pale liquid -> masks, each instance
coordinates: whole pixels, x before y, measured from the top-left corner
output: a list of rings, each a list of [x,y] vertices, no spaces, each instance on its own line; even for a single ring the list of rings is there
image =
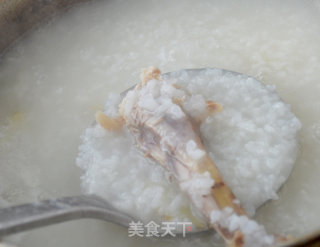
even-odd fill
[[[215,67],[228,69],[254,76],[266,84],[275,84],[278,92],[285,101],[292,105],[292,109],[303,125],[299,138],[301,151],[292,175],[280,192],[280,199],[266,204],[257,214],[258,221],[264,224],[269,232],[277,232],[301,235],[320,228],[319,166],[320,130],[320,24],[320,1],[280,1],[196,1],[100,1],[80,6],[26,37],[2,58],[0,69],[0,204],[7,205],[81,193],[80,186],[80,170],[74,165],[82,131],[92,122],[96,110],[101,109],[110,91],[120,92],[138,81],[140,69],[151,64],[158,66],[165,72],[184,68]],[[193,241],[152,241],[145,238],[128,238],[126,229],[102,222],[91,220],[81,220],[32,231],[9,239],[20,246],[148,246],[194,246]],[[195,240],[201,242],[203,246],[211,246],[209,237]]]

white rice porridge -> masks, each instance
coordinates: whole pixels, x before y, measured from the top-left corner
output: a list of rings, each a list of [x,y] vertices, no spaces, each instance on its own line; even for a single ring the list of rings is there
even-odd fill
[[[111,92],[117,94],[138,82],[140,69],[149,65],[158,66],[164,72],[193,68],[222,68],[250,75],[269,87],[263,88],[253,80],[246,81],[224,77],[217,80],[198,79],[191,83],[182,79],[178,81],[184,88],[191,87],[193,93],[222,104],[224,109],[208,118],[201,128],[207,150],[246,209],[253,215],[256,208],[268,199],[278,199],[266,203],[256,211],[255,218],[267,231],[300,236],[320,228],[319,166],[320,130],[320,109],[319,105],[320,83],[320,0],[303,1],[203,0],[195,2],[190,0],[172,1],[139,0],[135,1],[115,0],[105,1],[99,0],[91,3],[80,5],[42,26],[22,39],[1,57],[0,72],[0,204],[4,206],[50,198],[81,194],[83,190],[110,197],[119,208],[129,211],[147,221],[173,217],[193,220],[188,200],[181,195],[175,183],[170,183],[159,165],[148,162],[138,154],[125,130],[120,134],[109,133],[98,127],[85,130],[93,121],[96,110],[111,109],[112,99],[105,109],[105,101]],[[79,220],[32,231],[7,238],[8,242],[22,247],[53,246],[190,246],[217,246],[219,241],[212,235],[185,240],[169,239],[129,238],[127,230],[114,224],[92,220]],[[75,165],[79,147],[82,143],[80,165],[87,173]],[[252,184],[259,187],[251,188],[252,197],[244,193]],[[275,192],[289,175],[288,181],[281,187],[277,197]],[[231,84],[237,86],[237,91],[229,89]],[[301,125],[296,144],[296,133],[300,126],[299,120]],[[101,157],[87,150],[102,153]],[[84,162],[95,156],[95,161]]]

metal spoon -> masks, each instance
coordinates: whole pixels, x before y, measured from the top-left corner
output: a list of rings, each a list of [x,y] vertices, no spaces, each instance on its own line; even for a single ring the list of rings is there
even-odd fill
[[[93,218],[111,222],[128,228],[130,222],[138,220],[131,216],[117,210],[106,200],[96,195],[80,195],[78,196],[65,197],[57,199],[46,200],[35,203],[32,203],[9,207],[0,209],[0,238],[4,236],[28,230],[61,222],[85,218]],[[293,243],[287,246],[308,246],[308,243],[319,240],[319,235],[316,234],[302,241],[297,241],[295,244],[302,242],[302,245],[296,245]],[[213,69],[218,71],[223,74],[229,73],[229,74],[249,77],[237,72],[219,69]],[[185,71],[191,76],[202,72],[206,69],[190,69]],[[162,75],[165,79],[174,79],[177,72],[170,72]],[[134,86],[120,93],[124,97],[127,92],[133,88]]]

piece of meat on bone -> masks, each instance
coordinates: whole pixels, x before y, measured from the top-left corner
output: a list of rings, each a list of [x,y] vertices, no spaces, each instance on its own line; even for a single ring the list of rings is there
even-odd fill
[[[138,84],[135,88],[127,93],[119,107],[121,119],[112,119],[99,113],[96,119],[103,127],[109,130],[116,130],[121,123],[125,124],[134,138],[139,149],[148,157],[156,161],[166,169],[173,174],[183,192],[187,194],[191,201],[206,219],[210,227],[215,229],[225,240],[229,246],[243,246],[245,241],[243,233],[238,229],[232,231],[216,222],[212,223],[210,216],[213,211],[219,211],[230,207],[236,215],[247,215],[238,203],[235,203],[236,199],[231,190],[223,180],[218,170],[209,157],[199,136],[199,123],[204,120],[203,116],[195,117],[184,108],[184,104],[190,96],[186,91],[182,90],[176,85],[165,81],[161,79],[160,69],[151,67],[142,71],[142,82]],[[206,104],[206,114],[210,114],[215,111],[221,110],[221,106],[209,100]]]

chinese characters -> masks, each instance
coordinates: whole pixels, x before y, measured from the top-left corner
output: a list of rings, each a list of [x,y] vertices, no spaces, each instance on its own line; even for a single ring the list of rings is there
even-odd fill
[[[132,221],[130,224],[129,222],[128,235],[130,237],[136,236],[141,237],[163,237],[168,236],[175,237],[177,232],[176,230],[181,233],[184,238],[186,236],[186,232],[191,232],[192,230],[192,223],[190,222],[162,222],[161,225],[160,225],[153,221],[148,222],[150,223],[144,224],[140,221],[136,222]]]

